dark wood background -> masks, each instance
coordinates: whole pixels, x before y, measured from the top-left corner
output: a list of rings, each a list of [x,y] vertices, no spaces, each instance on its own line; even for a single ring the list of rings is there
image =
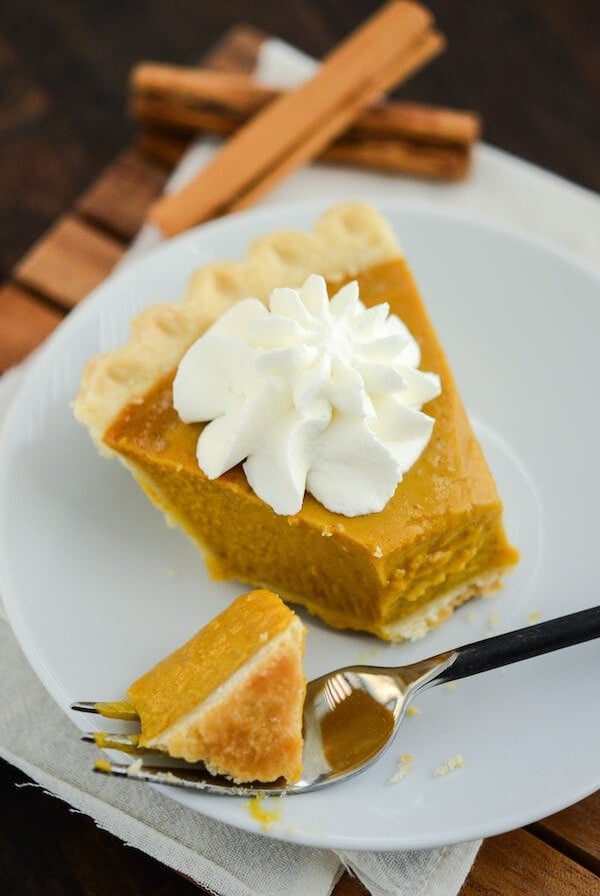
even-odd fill
[[[289,41],[317,57],[324,54],[380,5],[370,0],[297,0],[248,3],[234,0],[7,0],[0,2],[0,280],[4,280],[21,255],[133,139],[135,130],[127,117],[125,97],[128,72],[134,63],[144,58],[193,65],[231,28],[244,21]],[[405,86],[401,94],[415,99],[476,109],[484,116],[485,140],[593,190],[600,189],[600,14],[596,0],[430,0],[430,6],[449,41],[448,51]],[[0,762],[0,892],[10,894],[123,894],[198,894],[198,888],[139,853],[126,848],[57,801],[32,788],[16,788],[27,779],[9,766]],[[473,875],[464,893],[530,894],[536,890],[524,887],[523,874],[495,883],[488,877]],[[484,867],[506,867],[511,838],[487,842]],[[566,890],[559,879],[551,893],[588,894],[572,880]],[[363,894],[361,886],[347,879],[343,896]],[[522,843],[522,831],[513,843]]]
[[[256,0],[252,3],[235,0],[8,0],[0,4],[0,279],[4,279],[15,261],[131,139],[133,128],[126,115],[125,88],[130,67],[143,58],[190,64],[198,60],[230,26],[245,20],[287,40],[317,56],[324,54],[380,4],[367,0]],[[597,0],[431,0],[429,4],[450,43],[447,52],[408,83],[403,92],[412,98],[478,109],[484,118],[487,141],[595,190],[600,188],[599,132],[600,128],[600,16]]]

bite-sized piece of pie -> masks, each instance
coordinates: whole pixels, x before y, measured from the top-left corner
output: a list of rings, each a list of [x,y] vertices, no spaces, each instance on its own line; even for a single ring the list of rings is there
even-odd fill
[[[240,597],[189,640],[131,685],[126,695],[139,717],[141,726],[140,747],[156,749],[190,762],[202,761],[213,774],[224,774],[239,782],[259,781],[270,782],[282,777],[292,782],[300,778],[302,761],[302,716],[306,682],[302,664],[305,630],[297,616],[274,594],[265,590],[255,590]]]
[[[362,630],[390,640],[418,637],[449,616],[453,608],[472,597],[495,589],[518,556],[506,539],[497,489],[463,408],[450,369],[393,233],[378,212],[368,205],[353,203],[332,207],[308,234],[294,231],[272,233],[252,244],[244,261],[211,264],[197,271],[182,302],[152,307],[134,321],[129,344],[91,362],[86,369],[74,410],[103,452],[118,454],[154,503],[198,543],[214,576],[230,577],[278,592],[285,600],[302,605],[334,627]]]

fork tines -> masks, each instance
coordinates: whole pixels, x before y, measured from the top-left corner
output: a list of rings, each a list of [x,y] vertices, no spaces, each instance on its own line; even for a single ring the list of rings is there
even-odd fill
[[[132,704],[127,701],[77,701],[71,704],[71,709],[76,711],[100,715],[107,718],[118,719],[125,721],[139,721],[139,717]]]
[[[225,795],[243,797],[261,795],[279,796],[285,789],[285,781],[281,779],[271,784],[256,782],[241,784],[235,784],[231,779],[210,773],[202,763],[167,766],[144,765],[140,757],[129,765],[111,762],[105,759],[96,760],[93,771],[113,776],[149,783],[172,786]]]
[[[106,775],[157,784],[166,785],[234,796],[279,795],[285,790],[286,785],[283,779],[267,784],[257,782],[240,785],[225,777],[213,774],[201,763],[186,763],[182,760],[175,760],[163,752],[139,746],[139,733],[122,733],[97,731],[84,733],[81,739],[87,743],[91,743],[104,750],[117,750],[137,757],[130,764],[113,762],[106,758],[97,759],[92,770]],[[139,717],[131,705],[125,701],[110,702],[94,701],[78,701],[70,705],[73,710],[126,721],[139,721]],[[159,765],[147,765],[141,761],[144,756],[152,756]]]

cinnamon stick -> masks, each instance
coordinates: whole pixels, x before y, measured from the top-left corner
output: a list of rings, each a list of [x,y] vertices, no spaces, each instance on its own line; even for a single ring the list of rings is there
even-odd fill
[[[173,235],[222,211],[245,207],[296,167],[313,158],[385,91],[414,72],[442,48],[444,39],[432,29],[432,18],[425,8],[408,0],[392,0],[326,58],[317,74],[297,90],[284,94],[270,103],[230,139],[203,172],[176,195],[167,196],[151,207],[149,219],[167,235]]]
[[[341,137],[323,150],[319,156],[320,161],[345,164],[354,167],[378,171],[415,176],[422,178],[454,181],[463,179],[468,175],[471,162],[471,153],[469,147],[451,146],[419,143],[399,138],[388,140],[352,140]],[[145,129],[139,136],[136,146],[141,153],[154,161],[170,167],[175,166],[189,146],[188,140],[180,135],[157,129]]]
[[[130,108],[134,118],[143,124],[164,127],[177,133],[192,134],[206,129],[229,135],[250,117],[280,95],[280,91],[257,84],[249,75],[232,72],[220,72],[147,62],[138,65],[132,70]],[[351,139],[400,137],[431,144],[467,146],[479,138],[481,126],[480,117],[474,112],[396,100],[367,109],[346,134]]]
[[[413,175],[418,177],[453,181],[464,179],[469,172],[471,155],[467,147],[420,144],[406,140],[395,139],[393,140],[363,140],[359,141],[339,140],[332,144],[322,155],[322,160],[379,170]]]
[[[279,182],[307,161],[318,157],[319,153],[333,141],[336,136],[346,131],[352,122],[364,111],[380,99],[382,91],[388,90],[394,83],[405,80],[440,51],[443,45],[443,39],[439,33],[431,31],[418,38],[405,52],[401,58],[393,58],[388,64],[383,66],[369,89],[354,97],[347,105],[335,110],[329,119],[325,119],[304,141],[297,144],[276,167],[269,171],[229,205],[228,212],[239,211],[250,207],[258,201]]]
[[[213,105],[233,113],[239,113],[240,117],[249,117],[278,96],[279,91],[256,83],[249,75],[236,72],[225,72],[208,69],[197,69],[152,62],[142,62],[133,68],[130,77],[130,90],[133,97],[148,96],[167,98],[172,102],[182,101],[194,104]]]

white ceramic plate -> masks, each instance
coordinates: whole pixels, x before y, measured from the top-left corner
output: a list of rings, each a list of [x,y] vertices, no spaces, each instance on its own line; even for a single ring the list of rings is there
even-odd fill
[[[315,203],[266,209],[228,218],[184,235],[112,277],[72,313],[47,344],[16,399],[4,430],[0,462],[0,549],[2,594],[14,629],[33,668],[65,713],[73,699],[119,698],[132,680],[186,639],[244,589],[239,584],[210,582],[199,554],[183,534],[169,529],[120,464],[100,458],[69,410],[85,360],[124,341],[131,315],[152,301],[179,298],[192,269],[212,258],[241,256],[252,237],[280,227],[309,227],[323,206]],[[561,251],[509,229],[428,206],[380,204],[405,249],[504,498],[508,531],[523,558],[500,595],[467,604],[444,626],[415,644],[387,646],[369,637],[335,632],[309,620],[306,667],[309,678],[350,662],[403,663],[491,634],[596,604],[600,596],[597,525],[600,502],[598,387],[600,383],[600,283],[595,273]],[[369,772],[331,789],[281,800],[269,836],[315,845],[351,849],[409,849],[451,843],[513,829],[576,801],[600,786],[597,745],[600,741],[599,644],[593,642],[426,693],[420,702],[421,714],[406,719],[395,744]],[[166,790],[169,796],[205,814],[242,828],[262,832],[243,800]],[[389,783],[401,753],[414,755],[412,772],[402,781]],[[459,753],[465,766],[441,778],[433,772]],[[85,729],[90,718],[73,715],[74,722]]]

